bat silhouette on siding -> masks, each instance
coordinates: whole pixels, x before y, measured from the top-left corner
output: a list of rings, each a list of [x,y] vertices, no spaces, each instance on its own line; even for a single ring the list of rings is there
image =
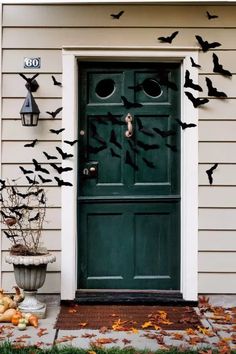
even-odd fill
[[[56,80],[56,79],[52,74],[51,78],[52,76],[53,83],[54,85],[62,87],[62,83]]]
[[[192,79],[190,77],[190,72],[187,70],[186,69],[185,76],[185,80],[184,87],[187,88],[191,88],[198,91],[202,92],[203,91],[201,87],[202,86],[197,85],[199,84],[194,84]]]
[[[158,40],[164,43],[168,43],[171,44],[173,40],[177,35],[179,32],[180,31],[176,31],[174,32],[169,36],[163,37],[165,36],[158,37]]]
[[[202,49],[203,52],[207,52],[210,48],[211,49],[221,46],[222,45],[218,42],[214,42],[210,43],[208,41],[204,41],[201,36],[197,35],[195,36]]]
[[[213,72],[219,73],[225,76],[232,76],[232,73],[229,71],[223,68],[223,67],[219,62],[219,60],[218,56],[214,53],[213,54],[213,64],[214,64],[213,68]]]
[[[56,118],[57,115],[62,111],[63,107],[60,107],[58,108],[54,111],[49,112],[51,111],[46,111],[46,113],[50,115],[52,118]]]
[[[215,163],[212,167],[207,170],[206,171],[208,178],[210,186],[211,184],[212,186],[213,180],[213,173],[216,168],[217,168],[218,164],[219,163]]]
[[[210,11],[206,11],[206,13],[208,20],[210,20],[218,18],[220,16],[211,14],[208,12]]]
[[[32,147],[33,148],[38,140],[36,139],[34,139],[31,143],[27,143],[23,146],[26,147]]]
[[[198,106],[203,105],[209,102],[210,101],[206,98],[195,98],[192,94],[192,93],[186,91],[184,92],[185,94],[192,103],[195,108],[200,107]]]
[[[205,79],[207,84],[208,90],[208,96],[220,97],[218,98],[222,97],[226,98],[228,96],[223,92],[218,91],[215,87],[214,88],[212,82],[207,76]]]
[[[115,19],[119,20],[120,18],[124,13],[124,12],[122,9],[119,13],[115,14],[111,14],[109,15],[113,18],[111,19]]]
[[[194,62],[194,60],[191,56],[190,59],[192,67],[201,68],[201,65],[198,64]]]
[[[178,124],[180,125],[183,130],[187,128],[197,127],[195,126],[197,125],[193,123],[189,123],[189,124],[185,122],[183,122],[179,119],[175,119]]]

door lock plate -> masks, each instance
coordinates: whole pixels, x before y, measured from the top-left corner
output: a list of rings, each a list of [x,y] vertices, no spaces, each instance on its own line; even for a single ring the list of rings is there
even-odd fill
[[[82,174],[84,178],[96,178],[98,175],[98,162],[96,161],[89,161],[84,164],[82,168]]]

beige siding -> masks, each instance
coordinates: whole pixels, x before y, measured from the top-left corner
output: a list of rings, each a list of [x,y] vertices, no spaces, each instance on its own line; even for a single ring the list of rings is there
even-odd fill
[[[183,27],[235,27],[236,8],[232,6],[199,6],[194,5],[190,6],[151,6],[139,5],[141,6],[122,5],[122,8],[125,12],[119,23],[110,17],[110,13],[116,13],[120,11],[121,5],[105,5],[101,6],[97,5],[89,6],[82,5],[78,7],[74,5],[67,6],[63,5],[45,6],[41,5],[31,6],[26,5],[14,6],[4,6],[3,26],[10,26],[24,27],[28,26],[39,27],[43,26],[48,27],[75,27],[82,26],[90,27],[91,25],[95,27],[111,27],[115,26],[122,27],[158,27]],[[220,16],[215,22],[207,20],[206,13],[207,10]]]
[[[216,230],[212,231],[209,230],[205,231],[199,231],[199,251],[210,251],[208,252],[215,251],[235,251],[236,253],[236,231],[228,230]]]
[[[194,35],[199,34],[210,42],[217,40],[223,45],[207,53],[199,52],[199,83],[203,88],[202,97],[207,97],[208,93],[205,81],[205,76],[209,77],[217,88],[228,95],[227,99],[210,98],[210,102],[199,110],[199,266],[199,293],[236,293],[236,266],[235,262],[236,250],[236,131],[236,22],[236,6],[172,5],[92,5],[6,5],[3,8],[2,106],[2,178],[22,176],[18,168],[19,164],[27,168],[32,168],[32,156],[48,168],[54,177],[54,172],[42,152],[46,151],[50,154],[57,154],[55,147],[60,145],[60,137],[49,132],[51,128],[57,129],[61,127],[61,113],[54,121],[45,111],[52,111],[61,106],[61,88],[53,85],[51,75],[55,76],[60,82],[62,71],[62,46],[91,46],[153,46],[157,48],[168,47],[157,40],[157,36],[168,35],[177,29],[179,33],[171,46],[184,47],[199,47]],[[41,292],[60,292],[60,191],[53,181],[47,186],[49,199],[48,204],[47,223],[43,232],[43,238],[48,248],[57,254],[58,261],[51,268],[45,284]],[[37,80],[40,86],[35,95],[41,112],[39,125],[35,128],[21,128],[19,113],[26,93],[24,81],[17,73],[23,72],[34,75],[35,70],[23,69],[23,57],[34,57],[41,56],[41,68],[37,70],[40,74]],[[234,74],[232,78],[227,78],[213,72],[212,55],[213,51],[217,54],[222,65]],[[9,291],[14,282],[12,273],[3,262],[2,286]],[[205,171],[216,162],[220,163],[214,174],[214,185],[210,186]],[[33,150],[24,148],[24,144],[39,137],[38,147]],[[119,21],[113,20],[109,14],[119,12],[122,8],[125,12]],[[215,20],[209,21],[206,16],[206,10],[220,17]],[[2,255],[8,249],[9,243],[2,237]],[[21,186],[26,186],[26,180],[23,176],[20,181]]]
[[[31,28],[30,30],[26,28],[5,28],[3,31],[3,48],[41,48],[57,49],[66,46],[79,46],[83,45],[90,46],[96,46],[99,42],[99,45],[126,46],[140,45],[151,46],[166,47],[166,43],[162,43],[156,39],[162,35],[166,36],[173,32],[173,28],[169,29],[151,28],[109,28],[109,31],[105,28],[96,28],[96,32],[93,28]],[[175,38],[175,46],[199,46],[195,36],[196,33],[211,42],[215,41],[216,37],[215,29],[198,29],[186,28],[179,28],[180,35]],[[217,34],[217,41],[222,44],[220,49],[235,49],[235,41],[236,29],[221,29]]]

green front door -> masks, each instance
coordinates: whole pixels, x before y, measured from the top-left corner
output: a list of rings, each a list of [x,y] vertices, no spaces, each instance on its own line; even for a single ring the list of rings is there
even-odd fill
[[[180,66],[176,64],[152,63],[110,63],[80,63],[79,68],[79,119],[78,220],[78,289],[135,289],[180,290],[180,130],[174,118],[180,118],[179,105],[180,98],[179,85]]]

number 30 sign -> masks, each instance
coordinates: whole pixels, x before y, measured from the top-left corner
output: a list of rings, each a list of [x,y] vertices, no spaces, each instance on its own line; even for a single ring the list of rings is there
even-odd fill
[[[37,69],[41,67],[41,58],[39,57],[35,58],[31,58],[25,57],[24,60],[24,68],[30,68]]]

